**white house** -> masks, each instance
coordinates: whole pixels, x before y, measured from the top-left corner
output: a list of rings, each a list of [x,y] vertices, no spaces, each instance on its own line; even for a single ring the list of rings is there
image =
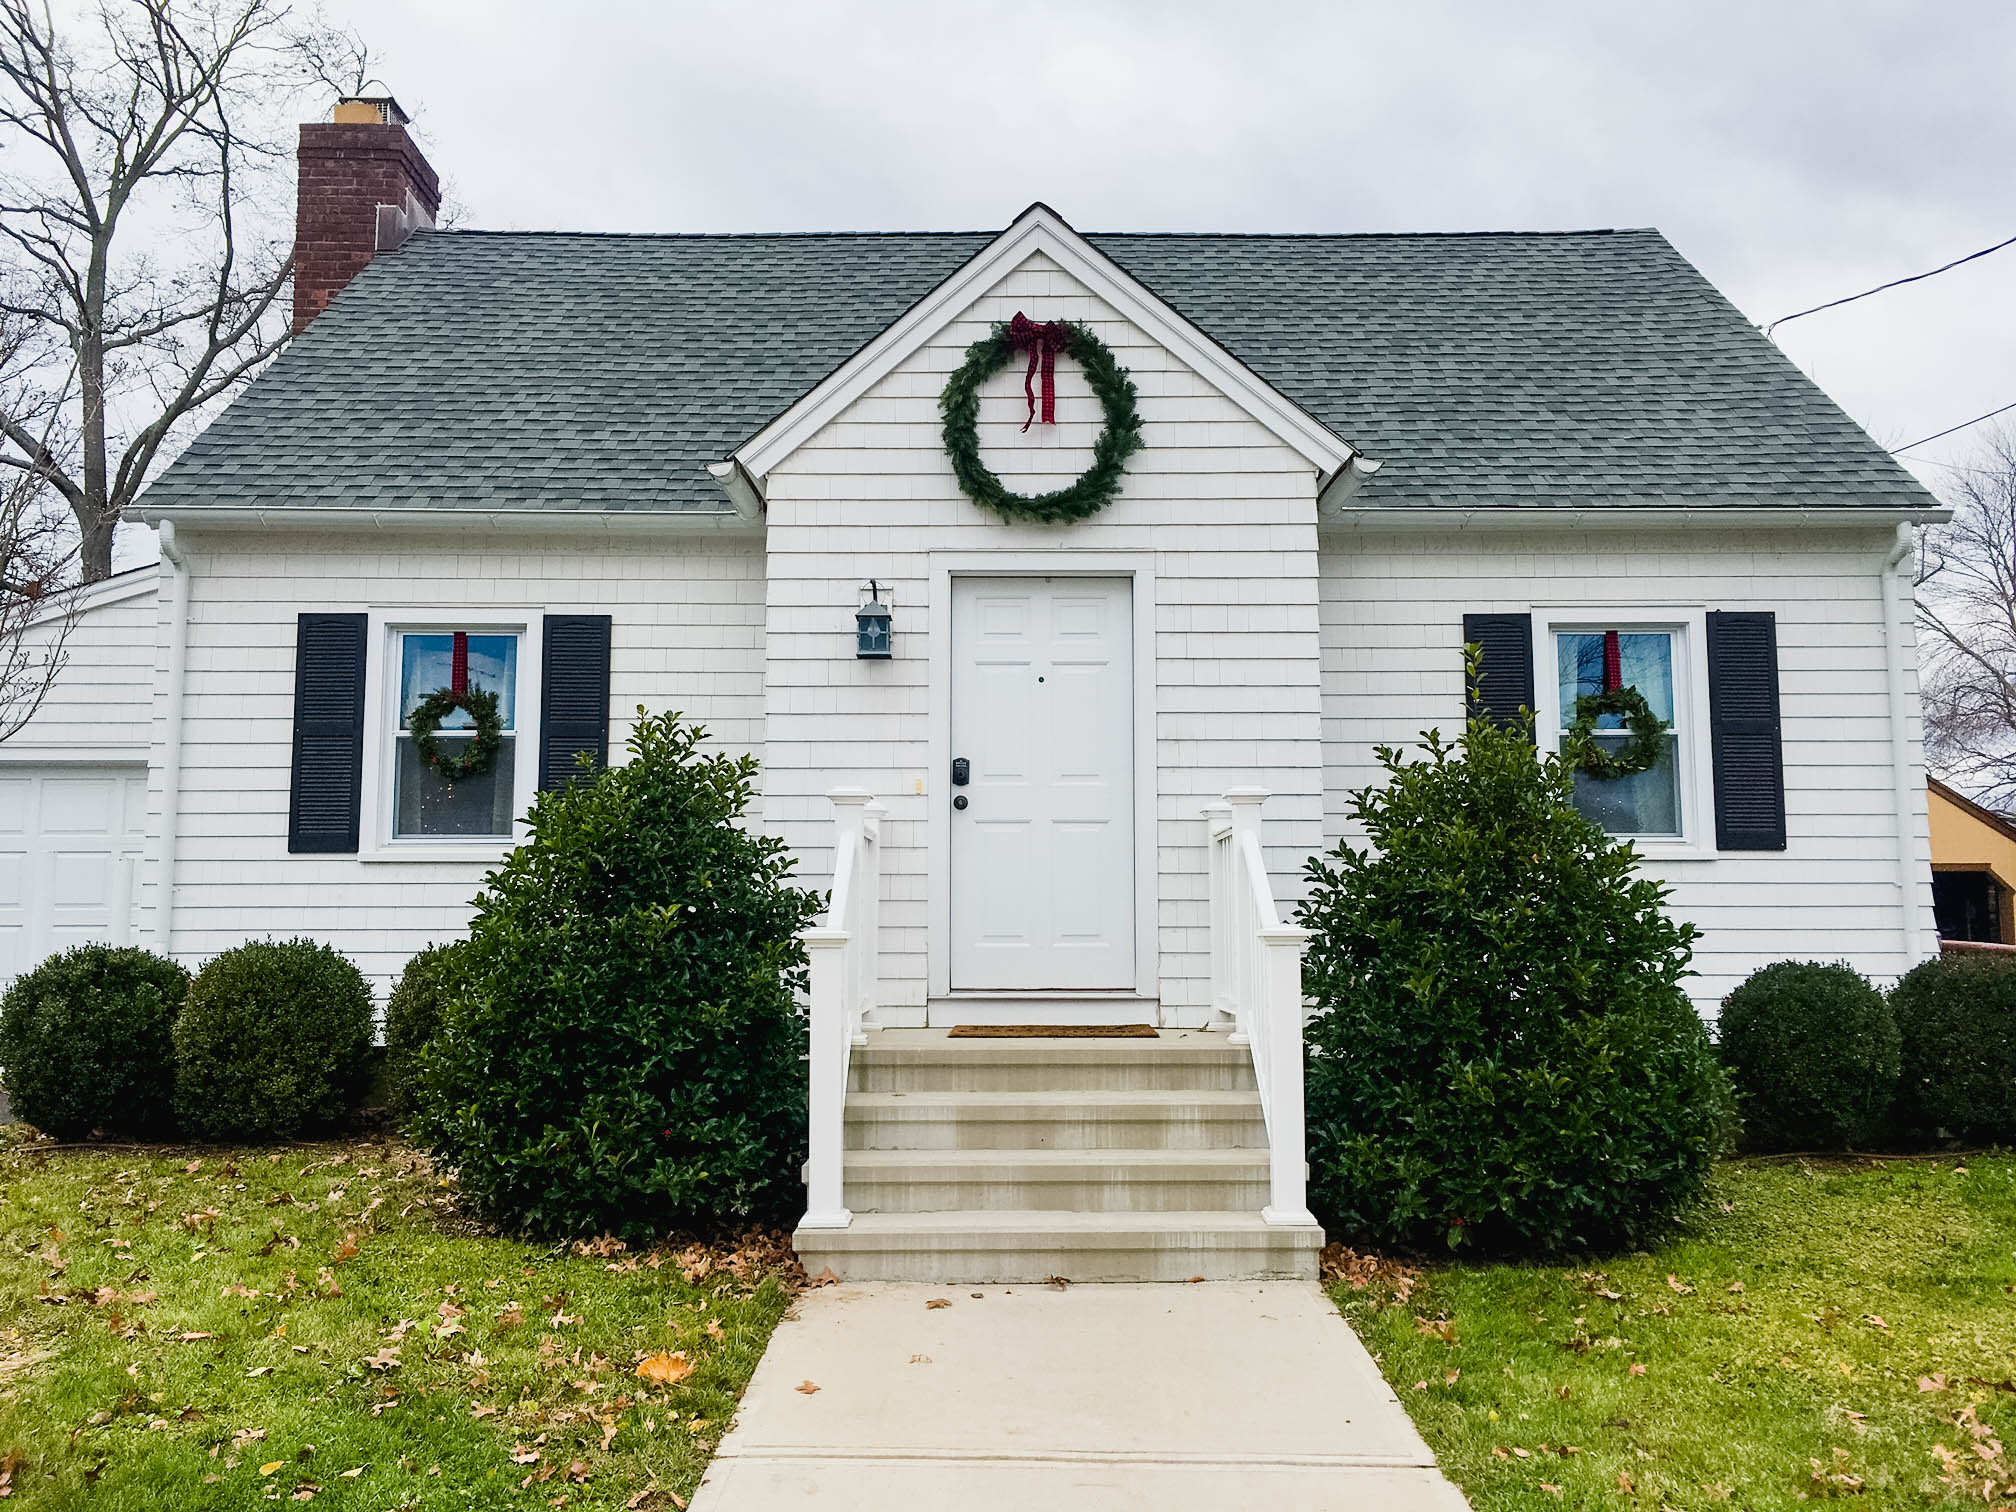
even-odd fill
[[[1938,517],[1933,500],[1653,231],[1395,236],[1084,235],[1038,204],[996,234],[629,236],[431,231],[433,179],[389,102],[351,102],[303,133],[300,338],[149,490],[144,515],[161,533],[160,590],[108,585],[85,614],[63,696],[0,753],[0,823],[28,879],[71,877],[75,834],[115,857],[146,847],[130,902],[107,861],[104,926],[193,962],[250,936],[313,934],[387,981],[422,945],[455,935],[536,788],[564,779],[575,751],[619,752],[634,709],[677,709],[762,763],[763,819],[837,895],[831,929],[816,939],[812,1247],[854,1273],[1021,1275],[1006,1251],[1106,1244],[1112,1274],[1188,1274],[1200,1247],[1222,1246],[1225,1272],[1305,1267],[1292,911],[1305,859],[1345,834],[1348,793],[1378,778],[1372,750],[1465,718],[1464,642],[1485,646],[1484,709],[1531,707],[1550,746],[1580,695],[1627,683],[1667,725],[1650,771],[1582,785],[1586,812],[1634,842],[1701,938],[1691,990],[1704,1013],[1756,966],[1785,957],[1840,959],[1887,979],[1935,949],[1906,565],[1912,525]],[[1132,377],[1141,439],[1104,507],[1071,524],[1020,523],[968,497],[949,460],[939,400],[974,346],[1012,317],[1082,323]],[[1132,1088],[1251,1099],[1256,1072],[1273,1138],[1201,1108],[1158,1158],[1187,1147],[1234,1171],[1209,1208],[1294,1238],[1245,1253],[1186,1198],[1085,1196],[1087,1150],[1135,1145],[1106,1127],[1056,1135],[1058,1105]],[[1091,466],[1106,412],[1069,354],[1056,358],[1052,425],[1020,352],[982,386],[977,433],[986,466],[1023,495],[1069,486]],[[874,1096],[995,1087],[941,1063],[952,1053],[1052,1066],[1056,1099],[1007,1132],[930,1135],[977,1186],[891,1211],[932,1162],[876,1140]],[[1251,1035],[1180,1037],[1215,1067],[1191,1079],[1098,1079],[1150,1051],[1104,1040],[1032,1051],[903,1035],[960,1022],[1223,1024],[1230,1009]],[[409,716],[430,693],[461,684],[495,694],[503,748],[493,767],[449,788],[420,762]],[[44,881],[0,897],[15,967],[72,936]],[[1026,1181],[1038,1154],[1078,1171],[988,1222],[971,1217],[984,1183]],[[906,1270],[927,1220],[965,1234],[962,1262]],[[889,610],[887,657],[859,655],[857,615],[872,598]],[[151,716],[131,705],[150,666]]]

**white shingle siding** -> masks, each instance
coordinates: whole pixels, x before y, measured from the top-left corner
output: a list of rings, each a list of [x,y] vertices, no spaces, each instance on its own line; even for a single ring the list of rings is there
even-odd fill
[[[298,536],[202,534],[184,527],[181,538],[192,568],[174,953],[193,962],[251,937],[309,935],[342,949],[382,986],[417,949],[463,933],[487,864],[473,861],[378,862],[345,855],[289,855],[287,845],[297,615],[303,612],[414,611],[421,617],[531,605],[612,614],[611,752],[618,760],[639,703],[654,713],[672,708],[707,726],[716,744],[733,753],[761,750],[762,555],[754,537],[647,536],[496,540],[495,536]],[[149,824],[161,822],[160,752],[156,749]],[[143,888],[142,925],[149,923],[155,893],[151,876]],[[538,655],[536,631],[520,654]]]
[[[0,761],[101,760],[144,760],[149,744],[154,675],[155,577],[151,569],[118,577],[83,593],[63,643],[64,666],[32,719],[0,746]],[[60,627],[46,620],[27,629],[23,640],[34,649],[46,646]]]
[[[1269,787],[1265,832],[1281,892],[1299,888],[1300,861],[1321,837],[1314,468],[1040,253],[1005,277],[794,453],[768,477],[765,815],[823,886],[830,866],[830,788],[855,785],[877,794],[891,811],[884,833],[883,999],[894,1008],[920,1011],[927,997],[926,804],[945,802],[945,774],[927,770],[930,554],[1060,550],[1059,571],[1097,553],[1148,553],[1154,568],[1154,687],[1135,689],[1155,710],[1156,916],[1137,923],[1156,932],[1163,1009],[1200,1022],[1209,999],[1202,807],[1232,785]],[[1088,322],[1134,376],[1147,443],[1130,463],[1120,497],[1097,517],[1065,528],[1008,525],[961,495],[943,450],[936,399],[971,343],[1016,312]],[[1023,363],[1015,361],[983,391],[982,452],[1011,488],[1030,493],[1069,484],[1086,466],[1103,417],[1064,363],[1055,427],[1024,432]],[[854,659],[853,614],[871,577],[893,597],[896,656],[884,664]]]
[[[1454,734],[1463,719],[1461,620],[1466,612],[1526,612],[1536,605],[1695,604],[1706,609],[1770,610],[1776,613],[1788,834],[1784,852],[1725,852],[1700,860],[1647,861],[1645,872],[1671,885],[1673,912],[1701,928],[1690,992],[1705,1013],[1756,967],[1781,958],[1844,959],[1879,980],[1894,978],[1904,961],[1879,570],[1894,541],[1893,529],[1716,532],[1708,524],[1668,533],[1583,525],[1528,534],[1425,529],[1383,535],[1326,529],[1321,551],[1327,838],[1345,834],[1350,792],[1380,779],[1372,747],[1411,744],[1426,727]],[[1935,953],[1914,663],[1907,650],[1919,955]],[[1536,682],[1553,674],[1536,664]]]

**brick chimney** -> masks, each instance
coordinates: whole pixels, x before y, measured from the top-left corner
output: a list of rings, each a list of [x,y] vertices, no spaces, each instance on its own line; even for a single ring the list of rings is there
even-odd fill
[[[405,130],[409,118],[389,96],[343,98],[334,108],[330,122],[302,123],[299,136],[293,330],[298,335],[378,252],[398,248],[415,229],[432,227],[441,200],[438,177]]]

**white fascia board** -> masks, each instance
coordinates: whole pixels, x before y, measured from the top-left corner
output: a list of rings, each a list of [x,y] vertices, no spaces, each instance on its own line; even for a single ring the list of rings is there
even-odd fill
[[[142,517],[150,524],[173,520],[183,531],[210,529],[312,529],[322,531],[506,531],[521,535],[592,533],[629,536],[761,531],[761,526],[730,510],[704,512],[506,509],[422,509],[382,510],[358,508],[171,506],[145,512]]]
[[[988,289],[1035,252],[1048,255],[1089,290],[1180,359],[1312,465],[1327,480],[1358,454],[1357,449],[1307,413],[1076,233],[1052,211],[1039,203],[827,377],[731,453],[760,484],[778,465]]]
[[[1773,528],[1878,529],[1893,530],[1898,524],[1931,525],[1944,523],[1952,517],[1951,509],[1871,506],[1744,506],[1654,507],[1623,505],[1586,507],[1544,506],[1469,507],[1424,505],[1381,508],[1346,508],[1319,516],[1319,528],[1325,531],[1430,532],[1471,532],[1608,528],[1769,529]]]

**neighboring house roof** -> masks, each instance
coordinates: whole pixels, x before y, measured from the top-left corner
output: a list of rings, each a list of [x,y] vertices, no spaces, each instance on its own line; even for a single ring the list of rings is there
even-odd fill
[[[1943,800],[1984,830],[2016,847],[2016,819],[1988,808],[1969,798],[1935,777],[1928,777],[1927,784],[1930,794]],[[1938,854],[1935,846],[1934,864],[1942,864],[1959,857]],[[2016,867],[2012,867],[2012,880],[2016,880]]]
[[[433,231],[379,257],[151,486],[142,506],[617,510],[721,513],[725,502],[704,466],[725,457],[994,239],[991,233],[675,236]],[[1085,239],[1325,425],[1383,465],[1354,506],[1864,505],[1934,508],[1931,497],[1653,230],[1535,234],[1322,236],[1090,235]]]

